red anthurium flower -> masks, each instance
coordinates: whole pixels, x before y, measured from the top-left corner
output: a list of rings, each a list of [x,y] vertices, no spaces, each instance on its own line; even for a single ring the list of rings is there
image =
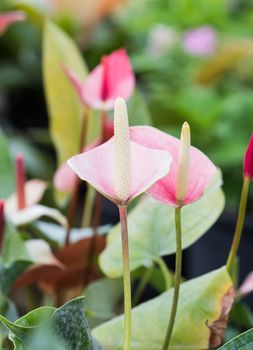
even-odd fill
[[[107,56],[102,57],[101,63],[90,73],[84,82],[80,82],[74,73],[70,70],[65,68],[65,72],[75,87],[80,96],[83,103],[94,109],[101,110],[109,110],[113,109],[115,99],[120,96],[126,100],[131,96],[135,83],[135,79],[130,61],[125,49],[120,49]]]
[[[252,133],[248,146],[248,147],[245,154],[244,163],[244,176],[249,177],[251,181],[252,179],[253,181],[253,133]]]
[[[88,182],[99,192],[119,206],[125,206],[134,198],[148,189],[158,180],[166,175],[169,171],[172,158],[169,153],[161,150],[149,149],[140,144],[129,140],[129,133],[127,114],[125,102],[122,98],[117,98],[115,102],[115,109],[114,126],[115,134],[110,140],[90,151],[73,157],[68,162],[69,165],[80,178]]]
[[[178,165],[180,144],[180,140],[174,137],[152,127],[145,126],[135,127],[130,128],[130,139],[152,149],[166,150],[172,155],[173,160],[170,172],[163,178],[157,181],[148,191],[151,196],[164,203],[177,207],[179,206],[176,194],[178,171]],[[197,200],[201,197],[213,178],[213,177],[217,170],[214,164],[200,151],[197,148],[190,146],[189,155],[189,160],[187,184],[187,189],[184,198],[180,204],[181,205],[185,205],[193,202]]]
[[[12,11],[14,12],[10,12],[0,13],[0,35],[12,24],[16,22],[21,21],[25,19],[25,15],[23,12],[17,11]]]
[[[67,163],[63,163],[56,171],[53,181],[54,185],[59,191],[66,192],[70,192],[74,190],[76,183],[76,175],[74,171],[69,167]],[[111,119],[107,118],[105,120],[105,126],[104,133],[105,141],[109,140],[113,135],[114,133],[113,121]],[[96,138],[93,142],[84,148],[83,151],[84,152],[88,151],[98,146],[102,143],[102,137],[98,138]]]

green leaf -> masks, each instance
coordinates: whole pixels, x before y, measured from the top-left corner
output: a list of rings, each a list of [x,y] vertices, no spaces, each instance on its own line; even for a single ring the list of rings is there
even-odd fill
[[[17,349],[29,349],[29,342],[40,328],[52,323],[53,334],[56,334],[60,339],[64,341],[68,350],[98,350],[100,349],[98,345],[94,340],[91,335],[87,321],[85,317],[83,305],[83,296],[70,301],[58,309],[51,307],[42,307],[32,311],[19,319],[14,323],[9,321],[0,314],[0,319],[5,326],[10,330],[9,337],[12,341]]]
[[[92,344],[93,342],[87,321],[84,314],[83,303],[83,297],[79,297],[67,303],[60,308],[55,311],[53,317],[56,327],[57,334],[67,343],[70,350],[92,350],[93,346]]]
[[[14,176],[15,172],[14,168],[14,164],[12,160],[7,141],[1,129],[0,130],[0,151],[1,149],[0,156],[0,176],[1,180],[0,189],[0,198],[7,199],[14,192],[15,184],[15,180]]]
[[[3,245],[1,258],[4,264],[10,264],[15,262],[19,260],[30,261],[31,259],[28,253],[24,243],[15,227],[8,222],[5,226],[5,231]]]
[[[144,99],[138,89],[135,89],[133,94],[127,103],[128,107],[129,123],[129,125],[133,126],[136,125],[152,125],[152,119],[149,111]]]
[[[17,261],[7,265],[2,265],[0,262],[0,288],[3,294],[6,295],[9,293],[12,286],[15,281],[16,281],[17,277],[21,275],[27,268],[32,262],[30,261],[25,261],[19,260]]]
[[[211,329],[222,331],[219,327],[221,321],[220,316],[229,311],[223,308],[225,303],[224,300],[230,293],[232,286],[232,282],[227,272],[225,266],[181,285],[179,304],[175,325],[171,341],[170,350],[196,350],[207,349],[215,345],[209,343],[211,338]],[[132,317],[133,321],[132,330],[132,343],[131,350],[161,350],[168,323],[173,295],[172,289],[157,297],[140,305],[132,310]],[[123,349],[124,318],[121,316],[101,325],[93,330],[94,337],[108,350],[119,350]]]
[[[219,350],[248,350],[252,349],[253,345],[253,329],[251,329],[241,334],[230,341],[218,349]]]
[[[174,208],[167,206],[161,204],[151,198],[145,198],[132,210],[128,216],[129,238],[130,260],[130,266],[131,272],[141,266],[151,266],[153,262],[157,260],[158,257],[175,253],[176,249],[174,221]],[[221,182],[220,173],[213,183],[208,189],[202,198],[192,204],[182,208],[182,241],[183,249],[187,248],[203,235],[214,223],[220,215],[224,207],[224,195],[220,188]],[[107,246],[100,256],[99,261],[100,267],[106,275],[113,278],[122,276],[123,272],[122,262],[121,247],[120,225],[118,224],[112,228],[109,234],[107,242]]]
[[[86,313],[89,323],[92,328],[116,316],[116,309],[119,303],[123,296],[123,284],[122,279],[110,279],[104,278],[90,284],[84,291],[83,293],[85,296],[85,301],[84,299]]]
[[[43,52],[43,62],[44,84],[49,112],[50,120],[50,133],[56,149],[58,162],[59,165],[66,161],[69,157],[79,152],[81,131],[81,126],[84,109],[79,97],[66,76],[63,70],[63,66],[70,68],[75,72],[80,80],[84,79],[86,75],[86,68],[77,46],[71,38],[53,23],[47,22],[44,29]]]

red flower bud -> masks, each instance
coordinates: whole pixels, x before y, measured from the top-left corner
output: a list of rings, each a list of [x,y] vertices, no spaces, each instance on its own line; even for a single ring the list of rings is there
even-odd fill
[[[253,133],[252,133],[248,146],[248,147],[245,154],[244,163],[244,176],[249,177],[251,181],[252,179],[253,181]]]

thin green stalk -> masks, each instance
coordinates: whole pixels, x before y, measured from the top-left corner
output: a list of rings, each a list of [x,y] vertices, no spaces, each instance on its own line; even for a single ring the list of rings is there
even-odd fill
[[[165,289],[167,290],[171,288],[173,284],[173,278],[166,264],[162,258],[158,257],[156,260],[156,262],[159,266],[163,275],[165,284]]]
[[[94,188],[87,183],[87,190],[84,203],[82,225],[82,227],[90,227],[94,201],[95,195],[96,192]]]
[[[127,216],[127,207],[119,207],[120,220],[121,226],[122,247],[123,263],[123,270],[124,276],[123,274],[124,290],[124,345],[123,350],[130,350],[131,346],[131,284],[129,264],[129,254],[128,239]]]
[[[132,301],[133,306],[137,305],[138,304],[143,293],[152,275],[153,271],[153,267],[147,268],[143,275],[136,289],[135,293],[133,297],[133,303]]]
[[[169,346],[175,321],[178,303],[181,277],[182,263],[182,253],[181,230],[181,209],[180,207],[175,209],[175,215],[176,237],[176,263],[175,278],[174,293],[173,298],[170,318],[166,335],[163,345],[162,350],[167,350]]]
[[[243,226],[245,218],[248,194],[249,190],[250,180],[246,175],[243,180],[243,182],[240,201],[239,210],[237,220],[237,222],[232,243],[226,265],[228,271],[231,275],[232,272],[234,260],[237,254],[242,234]]]

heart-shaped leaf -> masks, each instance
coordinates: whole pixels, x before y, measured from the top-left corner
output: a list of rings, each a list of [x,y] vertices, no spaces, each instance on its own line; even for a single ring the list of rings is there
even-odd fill
[[[253,329],[251,329],[243,333],[231,340],[217,350],[249,350],[253,348]]]
[[[176,249],[174,219],[174,208],[167,206],[161,204],[151,198],[145,198],[132,210],[128,216],[130,260],[130,269],[132,271],[141,266],[151,266],[153,262],[157,260],[158,257],[175,253]],[[182,241],[183,249],[187,248],[203,235],[214,223],[220,215],[224,207],[224,195],[220,188],[222,180],[220,174],[208,189],[202,198],[194,203],[186,206],[182,208]],[[121,249],[121,244],[120,225],[118,224],[110,231],[107,242],[107,246],[100,256],[99,262],[101,268],[106,275],[113,278],[122,276],[123,272]]]
[[[227,319],[233,298],[232,282],[225,267],[219,269],[184,283],[181,285],[180,296],[177,315],[170,346],[170,350],[198,350],[207,349],[219,345],[222,339],[222,334],[226,326]],[[132,317],[133,321],[132,330],[132,341],[131,350],[160,350],[164,339],[170,315],[173,295],[172,289],[157,297],[140,305],[132,310]],[[101,325],[93,330],[94,337],[108,350],[122,350],[123,346],[124,322],[124,317],[121,316]]]
[[[19,319],[14,323],[7,320],[7,319],[0,315],[0,319],[5,326],[9,329],[9,337],[12,341],[17,349],[21,349],[25,348],[30,349],[28,344],[36,332],[42,327],[48,324],[52,324],[52,328],[57,336],[64,341],[68,350],[92,350],[99,349],[97,344],[93,339],[84,313],[83,302],[83,297],[79,297],[68,302],[58,309],[50,307],[42,307],[32,311]]]
[[[81,130],[81,125],[84,109],[79,97],[76,93],[63,70],[63,65],[73,69],[80,79],[84,79],[86,75],[86,69],[81,56],[74,41],[65,33],[53,23],[47,22],[44,29],[43,54],[43,63],[44,83],[50,120],[50,132],[57,152],[58,164],[59,165],[66,161],[69,157],[75,154],[79,151]]]

